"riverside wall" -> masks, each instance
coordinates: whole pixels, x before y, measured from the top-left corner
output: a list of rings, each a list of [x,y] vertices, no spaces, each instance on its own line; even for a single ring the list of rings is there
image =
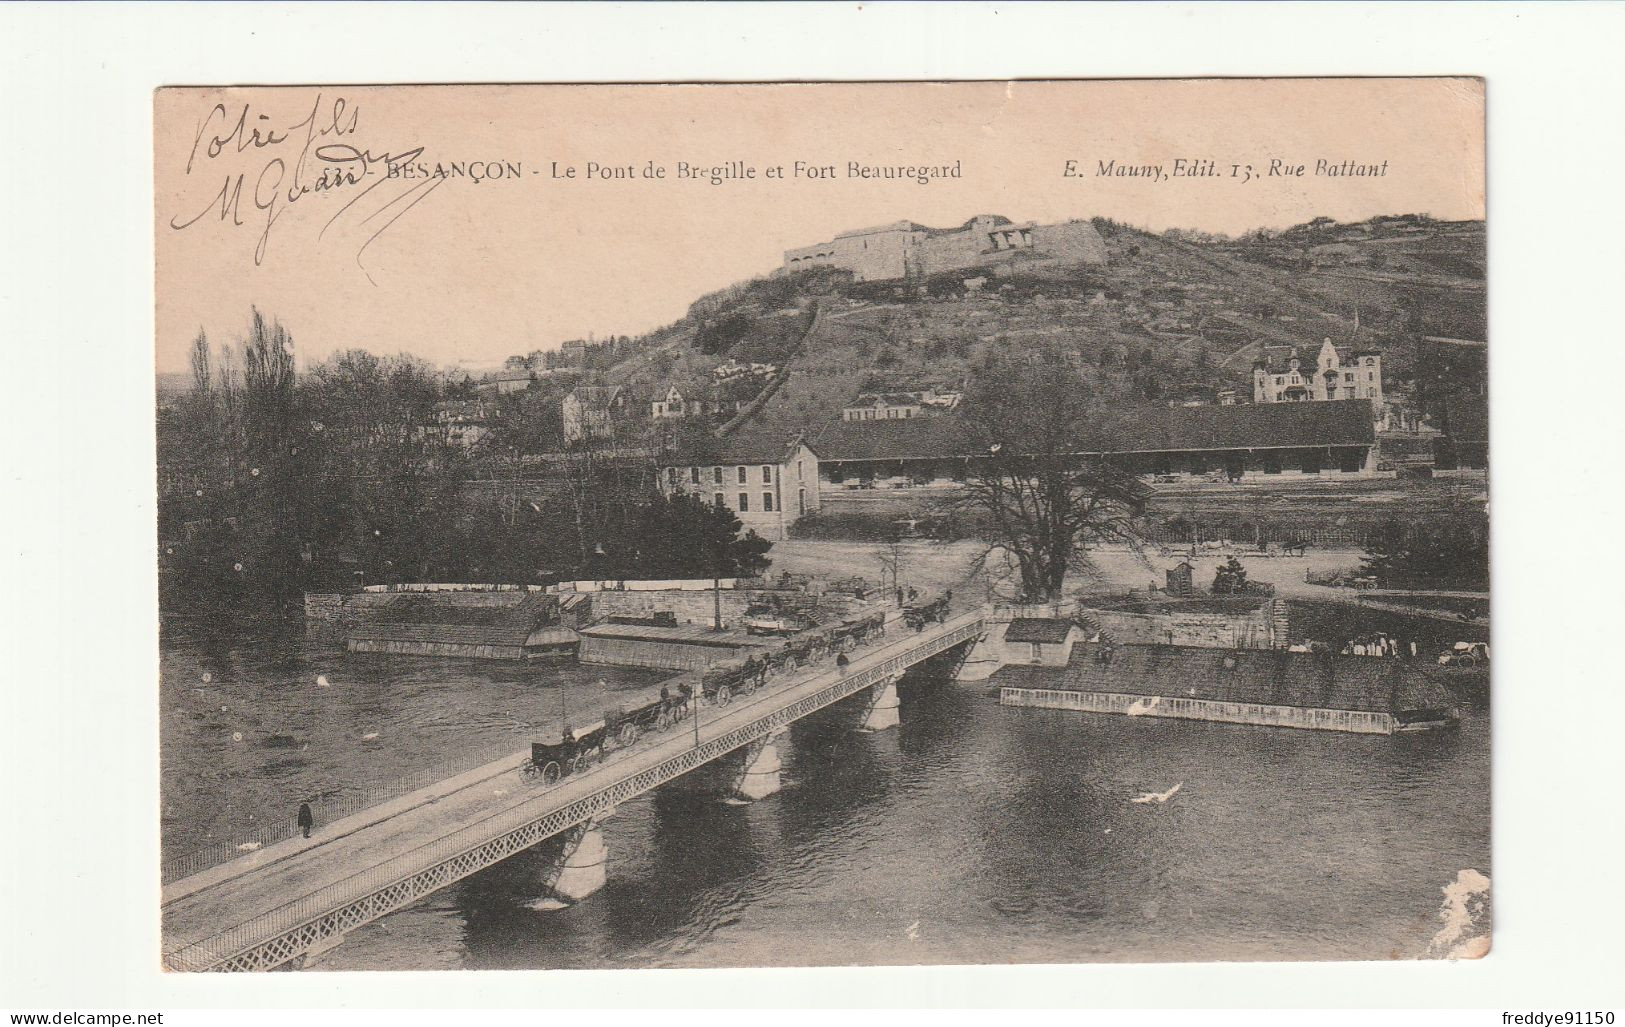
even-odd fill
[[[1285,643],[1275,638],[1269,605],[1246,612],[1201,612],[1182,609],[1172,603],[1165,612],[1145,613],[1083,607],[1078,610],[1080,617],[1106,631],[1118,641],[1125,643],[1150,644],[1219,648],[1268,649]]]
[[[1130,694],[1013,687],[1001,687],[1000,705],[1153,717],[1371,734],[1394,734],[1399,726],[1398,718],[1387,713],[1219,701]]]

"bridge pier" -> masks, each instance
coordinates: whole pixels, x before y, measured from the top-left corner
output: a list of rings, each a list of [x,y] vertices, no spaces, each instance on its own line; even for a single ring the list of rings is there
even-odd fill
[[[553,895],[562,900],[573,903],[584,899],[603,887],[606,881],[607,848],[599,822],[608,816],[608,811],[569,831],[563,849],[552,868],[548,871],[544,884]]]
[[[859,730],[866,732],[876,732],[896,727],[900,723],[899,710],[900,702],[895,688],[902,675],[897,674],[871,686],[865,718]]]
[[[781,787],[781,762],[776,743],[777,739],[785,733],[781,728],[745,746],[742,768],[735,774],[732,791],[735,797],[748,800],[757,800],[776,793]]]

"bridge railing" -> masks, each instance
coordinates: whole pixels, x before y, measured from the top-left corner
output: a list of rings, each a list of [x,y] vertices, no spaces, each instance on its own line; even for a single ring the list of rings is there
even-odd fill
[[[516,737],[499,747],[482,747],[480,756],[452,759],[363,788],[348,789],[310,803],[316,824],[327,825],[448,779],[469,772],[521,749],[529,736]],[[256,818],[257,827],[237,840],[216,842],[161,863],[161,883],[166,885],[243,856],[247,853],[293,837],[300,832],[296,813]]]
[[[983,621],[978,612],[954,618],[922,640],[867,666],[857,666],[882,653],[868,654],[818,692],[779,708],[771,701],[779,696],[759,694],[737,708],[716,709],[710,723],[733,718],[752,709],[765,709],[764,714],[693,747],[676,747],[682,733],[696,729],[685,721],[672,729],[672,735],[653,749],[627,749],[579,777],[567,778],[565,784],[603,775],[604,787],[549,808],[546,795],[574,790],[556,786],[543,795],[531,795],[444,836],[298,898],[211,937],[167,951],[163,960],[172,970],[204,971],[304,928],[315,937],[341,933],[586,820],[592,816],[739,747],[761,735],[874,684],[952,646],[981,634]],[[400,890],[382,909],[344,926],[342,912],[394,887]],[[674,755],[617,779],[607,772],[630,761],[642,762],[661,748],[672,749]],[[459,859],[465,864],[456,875],[413,888],[413,879]],[[298,952],[290,952],[262,965],[273,966]],[[802,684],[836,672],[823,669]],[[328,931],[309,929],[325,919]]]

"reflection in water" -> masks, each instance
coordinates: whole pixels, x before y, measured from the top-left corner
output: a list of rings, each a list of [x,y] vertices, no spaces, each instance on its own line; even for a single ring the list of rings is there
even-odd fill
[[[1415,957],[1437,932],[1440,889],[1468,867],[1489,875],[1488,705],[1482,696],[1466,701],[1460,733],[1381,737],[998,707],[985,684],[905,680],[899,729],[859,734],[860,699],[809,716],[779,740],[784,790],[749,806],[721,802],[730,766],[697,773],[620,807],[603,825],[610,858],[606,888],[575,907],[547,912],[530,909],[557,843],[543,844],[356,932],[315,964],[322,969],[500,968]],[[211,644],[168,637],[164,657],[166,838],[216,814],[224,794],[367,776],[379,763],[434,762],[450,747],[522,740],[565,682],[587,703],[602,670],[366,657],[261,639]],[[224,725],[247,726],[252,743],[212,769]],[[1132,804],[1131,798],[1185,784],[1166,804]],[[191,694],[204,665],[215,679],[204,702]],[[611,689],[652,679],[632,671]],[[331,690],[315,692],[317,672],[331,679]]]

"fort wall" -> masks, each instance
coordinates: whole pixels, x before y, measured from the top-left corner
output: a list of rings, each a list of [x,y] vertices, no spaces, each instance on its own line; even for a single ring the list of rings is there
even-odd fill
[[[1049,264],[1104,264],[1108,260],[1105,244],[1091,222],[1078,220],[1043,226],[1030,222],[1016,224],[1001,216],[983,214],[952,230],[931,229],[906,221],[843,233],[831,241],[785,251],[783,269],[822,265],[848,269],[861,281],[916,279],[940,273],[1031,261]]]

